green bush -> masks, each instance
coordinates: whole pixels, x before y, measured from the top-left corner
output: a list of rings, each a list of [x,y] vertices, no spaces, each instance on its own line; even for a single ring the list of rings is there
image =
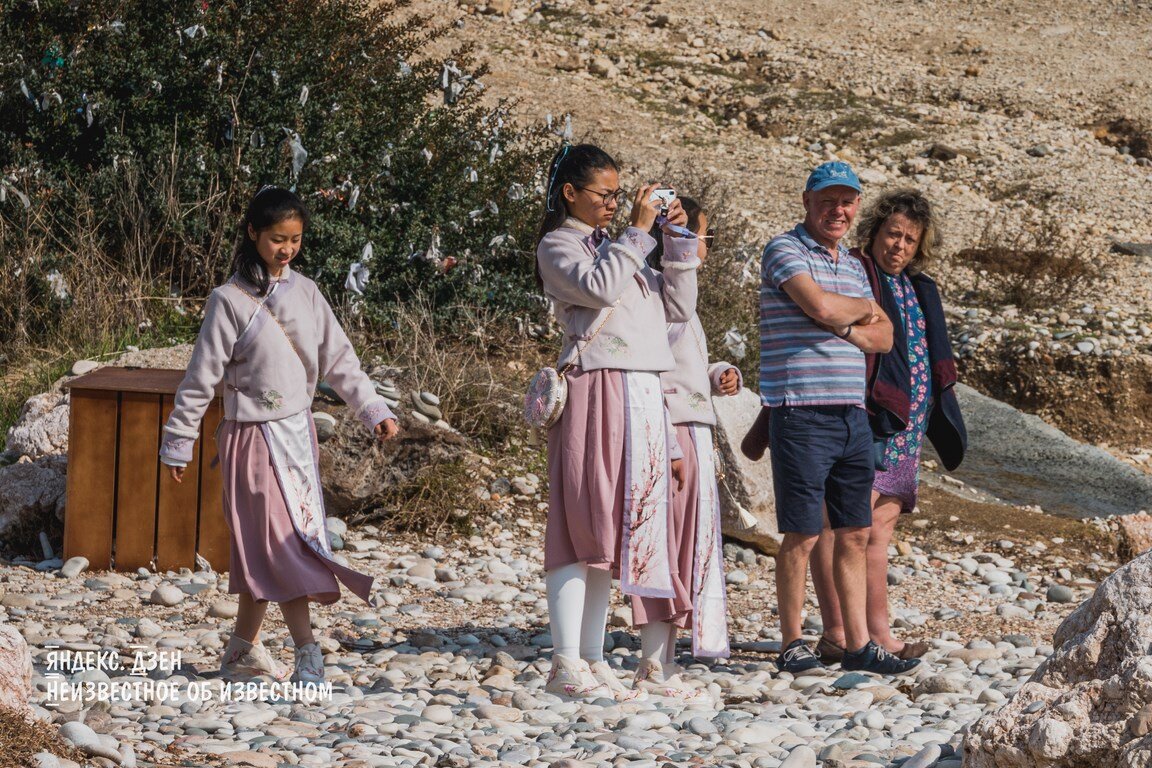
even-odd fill
[[[10,279],[0,286],[0,348],[74,343],[94,332],[115,335],[150,321],[158,306],[202,296],[229,273],[235,225],[251,195],[266,183],[295,187],[315,213],[303,256],[305,268],[340,303],[353,301],[343,284],[349,268],[372,242],[371,277],[356,309],[368,322],[387,318],[394,307],[418,294],[439,304],[473,303],[507,311],[539,311],[528,250],[542,192],[539,168],[548,148],[544,132],[515,125],[507,103],[485,106],[468,48],[451,54],[450,99],[442,85],[446,62],[423,54],[447,29],[410,8],[410,0],[174,0],[12,0],[0,12],[0,266]]]

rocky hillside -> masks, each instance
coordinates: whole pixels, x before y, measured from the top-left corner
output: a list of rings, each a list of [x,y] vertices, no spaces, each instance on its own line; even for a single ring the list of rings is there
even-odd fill
[[[524,119],[552,118],[558,132],[570,113],[574,136],[603,143],[625,162],[625,184],[654,176],[666,164],[712,175],[730,187],[730,199],[760,241],[790,225],[798,215],[801,182],[811,166],[834,157],[853,162],[871,191],[909,183],[926,190],[946,210],[946,257],[934,268],[954,312],[951,324],[967,379],[988,393],[1038,413],[1080,438],[1111,444],[1125,459],[1147,468],[1152,423],[1142,420],[1152,368],[1152,218],[1152,76],[1147,65],[1152,3],[1110,2],[1091,8],[1071,2],[858,2],[770,3],[736,0],[704,6],[679,0],[628,2],[465,0],[424,4],[456,25],[455,42],[473,42],[492,71],[485,81],[489,99],[515,98]]]

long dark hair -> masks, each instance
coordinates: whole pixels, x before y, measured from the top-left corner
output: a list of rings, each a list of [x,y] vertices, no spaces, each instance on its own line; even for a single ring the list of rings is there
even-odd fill
[[[269,289],[270,279],[267,269],[256,248],[256,243],[248,234],[249,225],[257,232],[289,219],[299,219],[306,231],[310,220],[310,215],[302,200],[293,192],[277,187],[266,187],[256,194],[250,202],[238,228],[238,235],[234,254],[233,269],[241,278],[258,288],[259,295],[264,296]]]
[[[567,204],[562,193],[566,183],[579,188],[590,184],[594,173],[605,170],[619,171],[619,166],[609,154],[594,145],[589,144],[565,145],[556,154],[549,165],[548,186],[546,191],[545,210],[537,234],[536,245],[549,233],[558,229],[569,215]],[[542,288],[543,284],[537,264],[536,271],[537,284]]]
[[[684,210],[687,215],[687,228],[693,232],[697,232],[700,224],[700,218],[704,211],[699,202],[693,198],[682,195],[679,199]],[[648,265],[657,271],[661,270],[661,261],[663,253],[663,241],[660,228],[654,225],[650,233],[656,242],[656,246],[649,254],[647,258]]]

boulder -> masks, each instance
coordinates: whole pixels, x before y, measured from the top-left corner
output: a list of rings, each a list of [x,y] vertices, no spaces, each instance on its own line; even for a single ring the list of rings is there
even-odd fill
[[[0,623],[0,709],[9,709],[22,712],[28,709],[28,703],[32,693],[32,660],[27,644],[19,631],[7,624]]]
[[[76,376],[66,376],[56,381],[47,392],[33,396],[26,401],[16,422],[8,431],[5,449],[35,459],[45,456],[66,454],[68,449],[69,411],[69,395],[61,386]],[[129,367],[187,369],[193,346],[187,344],[169,347],[129,351],[109,364]],[[72,370],[91,372],[91,361],[79,361]]]
[[[1149,768],[1152,764],[1152,738],[1148,705],[1152,700],[1152,606],[1152,554],[1145,554],[1125,565],[1102,582],[1094,594],[1060,625],[1053,638],[1054,653],[1046,660],[1003,708],[976,721],[969,729],[964,746],[965,768],[1079,768],[1083,766],[1122,766],[1126,768]]]
[[[961,466],[950,474],[957,479],[1014,504],[1037,504],[1047,512],[1074,517],[1128,515],[1142,510],[1152,512],[1152,476],[1121,461],[1099,447],[1080,443],[1036,416],[1024,413],[1007,404],[985,396],[963,384],[957,384],[955,389],[968,431],[968,448]],[[938,458],[926,441],[926,458]]]
[[[782,538],[777,529],[771,466],[767,453],[759,462],[751,462],[740,452],[740,443],[760,412],[760,397],[749,389],[743,389],[736,396],[712,398],[717,418],[716,440],[723,477],[719,483],[723,534],[753,545],[771,556],[777,552]],[[754,525],[747,526],[741,517],[756,521]]]
[[[507,16],[511,14],[514,7],[513,0],[488,0],[486,8],[486,12],[489,14]]]
[[[35,459],[45,456],[66,454],[68,448],[69,396],[55,385],[50,392],[36,395],[26,401],[15,423],[7,432],[6,450]]]
[[[337,421],[334,434],[320,446],[321,473],[327,514],[343,518],[381,506],[389,490],[405,484],[428,467],[455,461],[468,453],[466,439],[458,433],[437,428],[413,419],[402,419],[399,436],[382,444],[345,408],[330,411]]]
[[[1118,539],[1117,548],[1119,556],[1125,560],[1131,560],[1152,548],[1152,516],[1146,512],[1142,512],[1135,514],[1118,516],[1113,519],[1118,528]]]
[[[14,530],[25,527],[41,529],[46,527],[46,517],[54,514],[58,520],[63,520],[66,483],[66,456],[47,456],[31,461],[24,461],[0,468],[0,537],[9,538]]]

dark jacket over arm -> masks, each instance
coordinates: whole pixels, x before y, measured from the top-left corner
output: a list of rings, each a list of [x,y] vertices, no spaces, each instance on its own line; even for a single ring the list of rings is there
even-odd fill
[[[939,291],[935,282],[924,273],[909,276],[926,321],[926,340],[931,368],[933,400],[927,428],[927,435],[947,469],[953,470],[962,462],[967,446],[967,433],[954,389],[958,377]],[[861,261],[869,278],[876,300],[894,322],[894,340],[892,350],[885,354],[866,354],[868,391],[867,406],[874,435],[886,437],[906,429],[909,417],[911,400],[911,375],[907,357],[907,340],[904,325],[898,322],[901,314],[895,297],[880,278],[875,262],[856,248],[850,253]]]

